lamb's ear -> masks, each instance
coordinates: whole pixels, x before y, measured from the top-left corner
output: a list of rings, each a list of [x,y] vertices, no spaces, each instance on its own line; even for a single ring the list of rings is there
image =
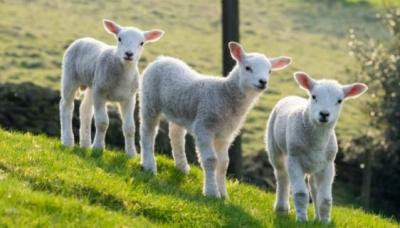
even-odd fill
[[[367,91],[368,87],[366,84],[360,83],[353,83],[355,84],[345,85],[342,87],[345,95],[345,99],[356,98],[361,95]]]
[[[285,68],[289,65],[291,64],[292,60],[290,57],[285,56],[281,56],[279,57],[271,58],[269,59],[271,63],[272,69],[273,70],[280,70]]]
[[[294,75],[294,77],[296,81],[299,85],[302,88],[308,91],[311,91],[313,87],[316,83],[315,80],[310,77],[307,73],[303,72],[295,72]]]
[[[103,22],[105,30],[110,33],[117,35],[120,30],[121,30],[121,26],[114,22],[110,20],[104,19]]]
[[[242,61],[244,56],[245,56],[245,52],[243,48],[239,43],[231,41],[231,42],[228,43],[228,47],[229,47],[232,58],[237,61],[240,62]]]
[[[154,30],[145,31],[144,33],[145,41],[148,42],[154,42],[158,40],[163,36],[164,32],[164,31],[157,29],[152,29]]]

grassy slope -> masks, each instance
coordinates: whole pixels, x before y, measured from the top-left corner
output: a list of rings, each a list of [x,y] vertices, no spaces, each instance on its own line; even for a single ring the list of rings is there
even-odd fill
[[[25,0],[5,0],[0,2],[0,68],[0,82],[11,82],[32,81],[40,85],[59,88],[60,66],[64,47],[74,39],[84,36],[92,36],[112,44],[114,39],[104,31],[101,24],[101,18],[112,18],[124,25],[135,25],[144,29],[156,27],[164,29],[167,33],[161,41],[147,46],[141,62],[141,70],[157,56],[162,54],[180,57],[202,72],[216,75],[221,71],[220,22],[220,1],[208,0],[179,1],[133,0],[121,0],[117,2],[102,0],[97,1]],[[246,153],[263,150],[263,131],[270,110],[277,100],[289,94],[306,94],[295,85],[292,77],[293,70],[304,70],[317,77],[332,77],[346,83],[355,80],[345,69],[355,67],[355,62],[348,54],[346,34],[349,28],[358,28],[363,27],[379,36],[382,27],[375,18],[376,9],[372,6],[356,0],[328,3],[334,1],[288,1],[272,0],[268,1],[246,0],[245,4],[241,3],[241,39],[247,50],[262,52],[272,56],[285,54],[293,57],[294,62],[290,68],[273,74],[270,91],[263,97],[249,116],[244,128],[243,144]],[[363,102],[353,101],[345,107],[338,129],[341,139],[345,141],[355,134],[366,130],[363,124],[368,115],[360,110]],[[377,4],[380,0],[369,0]]]
[[[89,151],[77,149],[62,149],[58,140],[27,134],[13,133],[0,130],[0,224],[19,227],[40,225],[65,227],[86,226],[144,226],[159,225],[192,226],[217,226],[293,227],[295,222],[293,213],[288,217],[277,217],[272,213],[273,194],[264,192],[254,187],[230,181],[228,185],[231,200],[224,201],[204,198],[201,194],[201,171],[197,168],[193,168],[189,176],[184,176],[175,170],[172,161],[164,157],[158,157],[159,175],[153,176],[140,170],[138,158],[128,159],[124,154],[113,151],[107,151],[102,154],[93,154]],[[395,227],[400,224],[376,215],[368,214],[358,209],[335,207],[333,211],[333,225],[340,227]],[[317,227],[322,225],[313,221],[302,226]]]

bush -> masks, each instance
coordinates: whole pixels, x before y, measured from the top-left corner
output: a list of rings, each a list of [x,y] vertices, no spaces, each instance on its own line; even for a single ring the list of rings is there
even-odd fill
[[[373,208],[391,212],[400,218],[400,211],[397,210],[400,206],[400,133],[400,62],[400,8],[395,9],[388,9],[384,15],[380,16],[387,28],[389,40],[379,41],[372,38],[357,35],[354,31],[350,31],[350,40],[349,44],[351,51],[359,63],[360,69],[356,73],[362,81],[367,82],[370,86],[368,103],[366,109],[370,114],[370,129],[366,134],[354,139],[347,147],[347,159],[353,161],[357,161],[361,167],[364,167],[364,182],[363,186],[371,189],[363,189],[371,194],[371,203]],[[372,184],[365,184],[369,177]],[[364,154],[368,155],[363,158]]]

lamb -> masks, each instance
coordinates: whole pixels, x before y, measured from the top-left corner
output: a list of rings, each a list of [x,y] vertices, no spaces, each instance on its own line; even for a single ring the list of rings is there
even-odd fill
[[[84,97],[80,106],[80,146],[84,148],[90,147],[91,143],[91,122],[93,114],[93,104],[94,110],[96,132],[93,145],[94,149],[103,149],[105,144],[105,137],[109,122],[107,114],[107,110],[106,103],[109,101],[118,102],[123,122],[123,132],[125,140],[125,150],[128,155],[134,156],[136,153],[134,142],[134,137],[135,127],[133,118],[139,74],[137,65],[143,49],[144,44],[158,40],[165,32],[158,30],[142,31],[133,27],[123,27],[112,21],[108,20],[103,20],[104,27],[107,32],[114,35],[118,42],[117,46],[110,46],[92,38],[82,38],[77,40],[71,44],[64,54],[61,84],[60,119],[61,125],[61,141],[64,146],[74,146],[74,137],[72,129],[72,115],[74,107],[73,99],[79,87],[84,90]]]
[[[226,78],[201,75],[192,69],[181,60],[170,57],[161,57],[149,65],[143,73],[143,80],[140,85],[140,116],[141,124],[140,128],[141,138],[141,163],[144,169],[156,173],[156,162],[154,156],[154,140],[159,123],[160,116],[163,114],[169,122],[170,138],[176,168],[186,174],[189,172],[189,167],[184,149],[184,137],[187,131],[194,136],[196,145],[204,175],[203,193],[207,196],[219,198],[228,198],[226,187],[226,173],[229,161],[228,148],[234,138],[238,133],[246,114],[253,105],[262,92],[266,89],[271,70],[277,70],[285,68],[292,60],[288,57],[280,57],[268,59],[263,55],[258,53],[246,53],[239,43],[230,42],[229,47],[232,58],[236,61],[236,65]]]
[[[274,209],[276,213],[289,213],[289,188],[291,184],[298,222],[307,220],[307,205],[309,201],[309,195],[305,179],[307,177],[315,212],[315,219],[329,224],[331,218],[332,196],[332,186],[335,173],[334,160],[338,150],[338,146],[334,129],[342,108],[343,101],[360,96],[367,90],[367,85],[360,83],[341,85],[335,80],[315,80],[303,72],[295,72],[294,77],[300,87],[307,91],[309,95],[309,100],[295,96],[289,96],[279,101],[271,113],[267,124],[266,141],[269,160],[273,167],[277,185]]]

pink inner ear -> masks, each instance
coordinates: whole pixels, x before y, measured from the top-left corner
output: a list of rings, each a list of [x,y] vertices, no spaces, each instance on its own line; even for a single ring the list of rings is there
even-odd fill
[[[163,32],[157,31],[149,31],[151,32],[147,32],[145,36],[146,41],[151,41],[156,39],[160,37],[162,33]]]
[[[118,29],[113,23],[109,21],[106,21],[104,22],[106,27],[107,27],[108,31],[113,33],[116,34],[117,34],[118,30]]]
[[[238,44],[231,42],[233,43],[229,43],[229,47],[231,52],[231,54],[236,60],[240,61],[242,57],[242,52],[241,48]]]
[[[301,86],[309,90],[310,90],[310,82],[307,76],[303,74],[299,74],[299,76],[297,76],[298,81]]]
[[[277,60],[272,63],[272,68],[279,68],[283,67],[289,63],[290,61],[289,59],[285,58],[281,58]]]
[[[234,45],[233,51],[233,55],[234,55],[236,59],[240,60],[241,58],[241,52],[240,47],[239,47],[236,45]]]
[[[357,84],[351,87],[351,88],[346,95],[346,97],[348,97],[355,96],[359,94],[363,91],[364,87],[361,85]]]

